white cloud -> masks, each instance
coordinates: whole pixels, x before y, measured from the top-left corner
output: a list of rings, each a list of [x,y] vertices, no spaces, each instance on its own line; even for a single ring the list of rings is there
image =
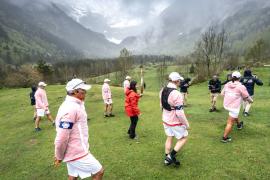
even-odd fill
[[[158,16],[159,15],[168,7],[169,7],[170,3],[167,1],[161,1],[161,2],[154,4],[151,10],[150,9],[150,14],[154,16]]]
[[[107,38],[109,37],[105,38],[111,42],[112,42],[116,44],[120,44],[122,40],[117,39],[113,37],[109,38]]]
[[[137,26],[142,24],[143,20],[142,22],[142,19],[122,19],[118,21],[109,25],[111,28],[124,28]]]

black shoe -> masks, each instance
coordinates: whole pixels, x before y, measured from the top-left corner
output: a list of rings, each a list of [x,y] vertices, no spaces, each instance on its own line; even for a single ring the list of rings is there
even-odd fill
[[[111,114],[110,113],[109,117],[115,117],[115,115]]]
[[[104,115],[104,118],[109,117],[109,115]]]
[[[165,165],[169,165],[173,163],[174,165],[178,167],[179,165],[180,167],[180,161],[179,161],[173,156],[169,154],[169,155],[165,157],[164,165],[165,163]]]
[[[243,121],[242,121],[238,124],[237,125],[237,129],[240,130],[243,128]]]
[[[224,136],[221,140],[221,142],[226,143],[231,142],[232,138],[231,140],[231,137],[224,138]]]
[[[168,156],[165,156],[164,165],[168,166],[173,163],[172,159]]]
[[[41,128],[37,127],[39,128],[35,128],[35,132],[37,132],[41,131]]]
[[[213,112],[214,110],[214,108],[210,108],[209,111],[209,112]]]
[[[243,114],[245,117],[249,116],[249,113],[248,112],[244,112]]]

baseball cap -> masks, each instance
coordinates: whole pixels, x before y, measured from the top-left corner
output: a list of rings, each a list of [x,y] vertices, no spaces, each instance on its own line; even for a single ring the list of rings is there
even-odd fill
[[[104,78],[104,82],[110,82],[110,80],[106,78],[105,80]]]
[[[235,70],[232,74],[232,77],[240,78],[241,76],[240,72],[236,71]]]
[[[66,88],[67,91],[72,91],[78,89],[89,90],[91,87],[91,85],[86,84],[83,80],[75,78],[76,79],[73,79],[67,83]]]
[[[172,81],[184,80],[185,79],[181,76],[180,75],[178,72],[172,72],[171,74],[170,72],[169,79]]]
[[[130,80],[132,78],[130,76],[126,76],[126,78],[124,79]]]
[[[41,81],[41,82],[38,83],[38,86],[43,86],[43,87],[47,86],[47,84]]]

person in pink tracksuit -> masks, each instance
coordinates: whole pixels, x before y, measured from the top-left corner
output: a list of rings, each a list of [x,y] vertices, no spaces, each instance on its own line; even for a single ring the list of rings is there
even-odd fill
[[[41,131],[41,128],[39,126],[41,118],[45,116],[46,113],[46,115],[48,120],[52,122],[53,126],[54,124],[54,122],[49,110],[49,104],[48,102],[46,93],[45,88],[48,85],[43,82],[39,82],[37,91],[35,93],[34,98],[35,96],[36,106],[35,104],[36,110],[36,115],[35,126],[35,130],[36,132]]]
[[[238,118],[239,112],[240,112],[241,104],[243,100],[252,103],[253,101],[251,97],[249,95],[247,91],[246,87],[239,82],[241,76],[240,72],[236,71],[232,73],[232,80],[225,85],[221,93],[222,96],[224,96],[224,100],[223,105],[224,103],[224,108],[229,111],[229,116],[227,120],[227,124],[221,141],[225,143],[230,142],[232,138],[228,136],[232,129],[233,125],[236,121],[237,127],[239,130],[243,128],[243,124],[242,120],[241,123]]]
[[[55,167],[59,166],[62,161],[66,162],[68,171],[69,180],[76,179],[79,175],[81,179],[92,176],[92,178],[97,180],[103,178],[104,170],[102,166],[89,151],[88,135],[87,114],[85,110],[84,102],[87,90],[88,90],[92,87],[80,79],[73,79],[66,84],[67,95],[65,100],[60,107],[56,119],[56,130],[57,132],[55,140]]]
[[[104,83],[102,87],[102,95],[104,102],[104,117],[114,117],[114,115],[112,113],[112,108],[113,108],[112,104],[113,104],[112,100],[112,96],[109,84],[110,80],[105,78]]]
[[[161,92],[162,117],[165,134],[167,135],[167,139],[165,143],[165,162],[164,160],[165,165],[175,164],[176,166],[180,166],[180,162],[176,158],[176,154],[183,146],[187,141],[188,132],[187,130],[189,127],[189,123],[185,115],[183,108],[183,97],[177,89],[179,88],[180,84],[183,79],[177,72],[172,72],[169,76],[169,82],[167,87],[163,88]],[[173,149],[171,150],[172,145],[174,136],[177,140],[177,141]]]
[[[130,85],[131,77],[130,76],[126,76],[125,81],[123,83],[124,92],[125,92],[129,89]]]

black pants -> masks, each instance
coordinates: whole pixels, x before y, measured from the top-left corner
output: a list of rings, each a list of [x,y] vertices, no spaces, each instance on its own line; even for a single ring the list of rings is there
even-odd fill
[[[136,135],[135,131],[137,124],[138,120],[138,116],[133,116],[131,117],[130,118],[131,121],[130,126],[128,132],[130,138],[133,139],[134,139]]]

